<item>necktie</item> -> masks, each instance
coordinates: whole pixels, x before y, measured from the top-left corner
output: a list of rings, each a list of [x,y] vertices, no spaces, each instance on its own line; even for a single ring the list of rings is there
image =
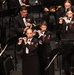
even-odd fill
[[[29,39],[27,43],[30,44],[30,40]]]

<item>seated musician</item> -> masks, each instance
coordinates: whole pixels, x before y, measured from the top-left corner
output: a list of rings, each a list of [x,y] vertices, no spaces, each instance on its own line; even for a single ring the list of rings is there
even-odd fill
[[[29,24],[30,27],[31,24],[26,22],[28,22],[28,21],[32,23],[34,22],[33,16],[29,14],[27,8],[25,6],[21,6],[20,9],[20,13],[16,16],[15,16],[13,20],[14,26],[15,31],[18,36],[23,36],[23,35],[26,30]]]
[[[62,35],[61,39],[63,42],[63,46],[65,44],[69,44],[69,47],[65,49],[67,52],[63,52],[63,60],[62,58],[63,63],[63,67],[65,71],[66,75],[70,75],[70,67],[74,67],[74,63],[73,65],[74,61],[73,57],[74,59],[74,55],[73,51],[74,47],[72,47],[74,40],[74,14],[72,10],[68,10],[70,11],[67,11],[66,16],[62,18],[59,19],[59,21],[61,28],[61,37]],[[68,41],[63,41],[66,40]],[[70,40],[70,41],[69,42],[69,40]],[[72,42],[72,40],[73,40],[73,41]],[[70,47],[70,45],[71,45],[71,46]],[[66,47],[67,47],[67,46],[66,45]]]

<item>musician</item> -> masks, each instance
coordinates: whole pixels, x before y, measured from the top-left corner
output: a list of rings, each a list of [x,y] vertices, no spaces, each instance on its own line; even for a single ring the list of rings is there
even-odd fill
[[[56,17],[57,21],[56,19],[57,27],[56,35],[58,40],[62,40],[60,39],[61,37],[60,36],[59,23],[59,18],[65,16],[66,16],[66,12],[69,10],[73,9],[72,6],[72,4],[70,0],[65,0],[63,5],[65,5],[58,9],[58,11],[56,13]]]
[[[61,0],[41,0],[41,1],[43,4],[42,9],[43,7],[43,13],[44,11],[43,16],[43,20],[45,20],[47,22],[48,26],[47,25],[48,30],[52,31],[55,27],[56,28],[57,23],[56,25],[57,19],[56,20],[57,17],[56,12],[58,9],[58,7],[56,6],[63,5],[64,0],[59,1]]]
[[[70,10],[66,13],[67,16],[66,17],[63,17],[63,18],[61,17],[61,18],[59,18],[59,23],[60,23],[60,25],[62,28],[61,31],[63,35],[62,38],[65,38],[65,39],[73,39],[74,37],[73,34],[74,34],[73,30],[74,31],[74,15],[72,10]],[[62,19],[61,18],[62,18]],[[72,37],[71,36],[72,36]]]
[[[72,10],[69,10],[68,12],[67,10],[66,17],[63,17],[62,20],[61,18],[59,22],[61,27],[61,39],[71,40],[74,40],[74,14]],[[72,65],[73,68],[74,65],[71,64],[74,63],[73,60],[74,62],[73,57],[74,59],[74,51],[73,53],[74,46],[73,49],[70,45],[67,50],[69,51],[67,52],[63,52],[63,60],[62,58],[63,62],[63,67],[65,71],[66,74],[69,75],[70,75],[70,70],[69,70]],[[66,42],[63,41],[63,45],[64,43],[68,44],[72,44],[73,46],[73,41],[71,43],[70,41],[66,43]]]
[[[22,70],[23,74],[24,75],[40,75],[40,69],[38,56],[37,51],[38,53],[38,40],[37,39],[33,37],[33,30],[30,28],[29,27],[26,31],[26,36],[28,37],[22,37],[24,38],[20,37],[18,40],[17,49],[19,52],[22,48],[23,52],[23,56],[22,67],[23,72]]]
[[[38,37],[39,43],[39,48],[38,52],[40,61],[40,64],[41,68],[40,66],[41,70],[41,74],[44,75],[53,75],[54,72],[53,71],[51,72],[49,71],[53,70],[53,65],[46,71],[44,70],[48,62],[47,57],[48,53],[52,50],[50,44],[51,36],[51,32],[47,30],[47,25],[45,21],[43,21],[42,23],[41,21],[40,29],[42,29],[37,31],[39,35]]]
[[[43,12],[44,10],[43,17],[42,19],[46,21],[47,23],[47,29],[51,31],[52,31],[53,27],[55,24],[55,13],[56,9],[55,6],[52,6],[48,8],[47,7],[43,7]],[[52,21],[53,19],[53,23]]]
[[[43,16],[43,20],[47,20],[46,21],[48,25],[47,28],[49,29],[47,30],[53,31],[53,29],[56,24],[56,18],[55,20],[56,16],[56,10],[55,6],[52,6],[50,7],[48,12],[46,11],[45,11]],[[46,9],[46,8],[45,7],[45,9]]]
[[[61,31],[61,37],[62,35],[61,42],[62,42],[60,47],[59,47],[55,49],[50,52],[49,52],[48,56],[49,58],[53,58],[56,54],[61,55],[62,55],[62,66],[64,70],[66,75],[70,75],[71,71],[70,72],[70,67],[74,67],[74,43],[73,45],[74,39],[74,22],[73,24],[74,19],[74,15],[72,10],[69,10],[66,14],[66,16],[65,17],[61,17],[59,20]],[[71,27],[71,25],[72,25],[72,26]]]
[[[67,11],[71,9],[72,7],[72,5],[71,0],[65,0],[64,2],[64,6],[62,7],[58,10],[60,18],[61,16],[65,16]]]
[[[37,27],[36,23],[31,21],[30,18],[27,18],[26,22],[27,20],[27,24],[26,28],[32,28],[33,30],[37,29]],[[35,21],[35,20],[34,19],[34,21]]]
[[[31,23],[33,23],[33,19],[32,15],[28,14],[28,11],[26,7],[25,6],[21,6],[20,9],[20,13],[16,16],[15,16],[13,20],[14,26],[15,31],[18,36],[24,36],[22,35],[26,33],[23,32],[25,32],[27,28],[27,26],[28,22],[27,24],[28,19]]]

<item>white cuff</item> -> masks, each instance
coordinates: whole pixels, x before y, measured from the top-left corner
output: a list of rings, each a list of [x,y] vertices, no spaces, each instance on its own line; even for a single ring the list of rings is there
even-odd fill
[[[18,43],[18,45],[21,45],[21,43]]]

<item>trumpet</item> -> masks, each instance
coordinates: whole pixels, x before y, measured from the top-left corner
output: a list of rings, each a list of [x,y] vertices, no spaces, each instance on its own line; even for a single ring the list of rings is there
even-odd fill
[[[58,10],[63,7],[61,6],[57,6],[56,10]]]

